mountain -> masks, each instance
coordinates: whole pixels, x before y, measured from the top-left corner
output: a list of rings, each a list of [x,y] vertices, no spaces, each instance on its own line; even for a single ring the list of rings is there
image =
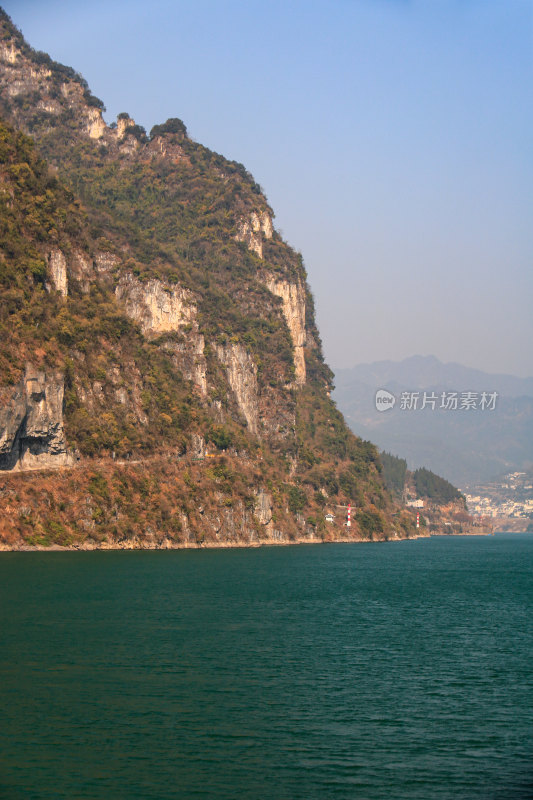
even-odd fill
[[[303,261],[283,240],[273,225],[273,213],[260,187],[244,167],[192,141],[183,122],[175,117],[147,132],[124,112],[109,126],[102,117],[103,105],[79,74],[31,48],[4,12],[0,12],[0,277],[2,288],[0,320],[0,546],[157,547],[401,536],[413,533],[412,515],[398,509],[383,482],[379,454],[374,446],[352,434],[329,396],[332,373],[324,362]],[[327,523],[324,515],[350,503],[355,507],[353,527]]]
[[[487,480],[499,474],[524,468],[533,461],[533,378],[520,378],[508,375],[491,374],[452,363],[444,364],[434,357],[413,356],[400,362],[383,361],[337,370],[335,374],[336,389],[333,396],[351,428],[358,435],[369,438],[385,450],[406,458],[410,469],[427,467],[461,487]],[[376,409],[376,392],[380,389],[388,390],[396,399],[395,406],[384,412]],[[401,408],[401,398],[403,393],[418,393],[418,408],[412,409]],[[459,408],[440,409],[443,392],[448,399],[452,392],[457,393]],[[496,393],[494,408],[481,408],[483,392],[488,397]],[[461,397],[470,392],[474,402],[471,408],[461,408]],[[422,409],[424,392],[429,397],[434,394],[438,400]]]
[[[488,373],[452,362],[444,363],[435,357],[415,355],[398,362],[387,360],[365,364],[361,364],[349,369],[336,369],[335,374],[337,383],[339,387],[355,380],[366,385],[379,388],[385,384],[407,387],[413,390],[431,387],[455,388],[460,390],[483,391],[490,387],[491,391],[497,391],[500,395],[508,397],[533,396],[533,377],[521,378],[505,374]]]

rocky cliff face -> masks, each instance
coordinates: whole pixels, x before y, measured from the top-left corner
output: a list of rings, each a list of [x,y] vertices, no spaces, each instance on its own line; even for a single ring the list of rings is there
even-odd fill
[[[273,235],[273,228],[271,216],[265,211],[260,212],[252,211],[249,216],[240,220],[237,225],[237,233],[236,237],[237,241],[244,242],[250,250],[254,252],[259,258],[263,258],[263,241],[271,239]]]
[[[193,294],[184,288],[157,280],[151,280],[143,283],[127,272],[119,281],[115,291],[117,298],[122,302],[129,317],[140,325],[143,332],[147,337],[153,337],[168,333],[181,333],[180,339],[174,337],[162,345],[165,351],[171,355],[175,365],[187,380],[192,381],[202,398],[207,395],[207,364],[204,352],[205,346],[204,336],[199,332],[196,301]]]
[[[324,363],[303,262],[274,229],[268,201],[247,169],[191,140],[181,119],[171,118],[148,134],[125,113],[109,126],[102,117],[102,105],[79,74],[32,50],[0,11],[0,115],[0,155],[7,168],[0,171],[0,243],[3,302],[0,308],[0,451],[3,472],[0,509],[15,509],[0,531],[0,541],[87,546],[181,546],[338,538],[347,534],[340,522],[334,533],[324,523],[324,504],[356,503],[361,512],[350,536],[384,538],[388,523],[400,533],[409,529],[408,520],[391,518],[391,502],[384,489],[376,449],[351,435],[327,393],[332,374]],[[36,494],[22,492],[9,471],[70,464],[65,439],[81,458],[71,476],[32,476]]]
[[[130,274],[125,274],[120,280],[116,290],[117,297],[124,303],[127,314],[139,324],[145,334],[152,336],[179,330],[188,325],[196,324],[197,309],[192,293],[178,286],[174,287],[157,280],[151,280],[143,283]]]
[[[250,433],[257,434],[259,430],[259,422],[258,418],[259,410],[258,398],[257,369],[251,356],[241,344],[230,344],[225,346],[217,345],[217,356],[226,369],[229,384],[234,393],[238,406],[246,421]]]
[[[55,62],[43,53],[34,53],[21,36],[6,19],[0,9],[3,17],[0,21],[3,33],[10,37],[0,42],[0,89],[3,111],[16,120],[24,130],[32,130],[46,136],[61,126],[125,155],[132,154],[139,146],[139,142],[130,130],[136,126],[133,119],[121,116],[114,127],[107,126],[102,115],[103,103],[91,94],[85,80],[72,69]]]
[[[290,332],[293,348],[293,355],[296,385],[301,385],[305,383],[306,377],[305,354],[306,334],[305,322],[306,316],[305,290],[300,280],[294,283],[267,272],[264,278],[264,284],[270,292],[282,300],[283,314]],[[236,239],[245,243],[249,249],[262,259],[263,255],[263,241],[271,239],[273,235],[273,229],[272,220],[268,212],[258,212],[254,211],[246,218],[239,221]]]
[[[48,267],[52,284],[47,284],[47,288],[53,288],[63,296],[68,296],[68,287],[67,266],[65,257],[62,251],[58,249],[53,249],[48,256]]]
[[[48,374],[36,370],[28,364],[21,382],[10,390],[3,390],[0,400],[0,470],[28,470],[71,465],[73,456],[68,455],[64,433],[62,408],[64,388],[63,376],[56,374]]]
[[[283,313],[289,329],[293,346],[293,353],[296,384],[303,385],[306,380],[305,350],[306,336],[305,320],[306,316],[305,291],[301,282],[291,283],[285,280],[281,280],[269,273],[266,277],[265,285],[274,295],[281,298],[282,302]]]
[[[24,115],[26,104],[30,104],[30,97],[38,98],[31,109],[31,113],[41,112],[41,118],[47,128],[52,127],[59,116],[66,112],[75,110],[78,114],[75,124],[92,138],[100,138],[106,126],[102,118],[101,109],[87,104],[84,95],[87,91],[86,84],[81,77],[72,70],[64,68],[40,54],[41,64],[28,57],[30,50],[20,35],[13,34],[11,29],[11,38],[0,43],[0,62],[3,66],[0,77],[0,84],[9,106]]]
[[[69,246],[67,254],[59,248],[55,247],[48,251],[44,249],[44,256],[47,267],[47,280],[45,284],[47,291],[57,291],[63,297],[67,297],[69,293],[69,282],[74,281],[83,293],[88,294],[92,286],[103,280],[111,278],[116,268],[121,264],[121,260],[113,253],[96,251],[93,255],[82,251],[75,247]],[[126,275],[116,291],[117,297],[123,298],[127,301],[130,294],[127,289],[131,288],[132,304],[132,318],[141,323],[149,325],[151,318],[151,307],[158,307],[157,300],[151,299],[150,304],[143,303],[142,308],[135,306],[135,287],[132,279],[132,287]],[[157,318],[158,324],[163,324],[165,313],[164,304]]]

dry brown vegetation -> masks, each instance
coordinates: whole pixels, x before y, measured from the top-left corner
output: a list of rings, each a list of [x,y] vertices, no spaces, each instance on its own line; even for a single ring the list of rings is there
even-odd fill
[[[382,531],[370,532],[355,523],[350,531],[338,529],[345,517],[341,512],[337,525],[327,525],[323,520],[323,505],[312,498],[306,501],[306,512],[312,511],[311,520],[290,509],[290,486],[279,487],[267,466],[260,474],[250,461],[236,456],[224,456],[196,461],[166,454],[135,463],[119,463],[108,460],[94,460],[81,467],[47,472],[3,474],[0,479],[0,547],[6,549],[26,546],[43,548],[58,547],[102,548],[113,547],[170,547],[240,545],[280,542],[325,541],[343,538],[356,540],[387,538]],[[257,485],[263,482],[272,487],[272,522],[268,525],[261,524],[255,513]],[[413,532],[407,515],[395,528],[399,537]]]

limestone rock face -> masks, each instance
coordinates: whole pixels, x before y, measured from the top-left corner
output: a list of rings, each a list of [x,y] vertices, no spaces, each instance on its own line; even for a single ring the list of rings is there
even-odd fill
[[[6,63],[11,64],[15,64],[17,59],[18,52],[13,41],[0,41],[0,59]]]
[[[193,433],[191,437],[191,453],[193,457],[201,458],[205,458],[206,448],[206,444],[204,438],[198,434]]]
[[[182,332],[181,339],[164,342],[163,349],[172,355],[172,359],[176,367],[186,379],[193,381],[201,397],[207,396],[207,364],[204,352],[205,345],[204,336],[198,331],[197,314],[197,307],[191,292],[181,287],[171,286],[155,279],[143,283],[130,274],[121,278],[115,293],[124,303],[128,315],[141,325],[144,334],[148,336],[157,336],[165,333]]]
[[[36,64],[17,38],[5,39],[0,40],[0,88],[9,98],[22,106],[30,104],[33,110],[37,109],[49,115],[58,116],[64,111],[74,112],[75,116],[75,127],[93,139],[99,140],[109,131],[103,119],[101,109],[88,104],[85,95],[85,86],[73,73],[57,73],[57,65],[51,68],[47,65]],[[19,118],[23,128],[28,129],[23,120],[28,115],[15,106],[14,115]],[[1,33],[9,32],[5,24],[0,20]],[[35,101],[37,95],[39,99]]]
[[[62,409],[64,389],[63,377],[57,373],[52,374],[41,372],[28,365],[24,376],[17,386],[0,394],[0,470],[28,470],[71,465],[72,458],[67,452],[64,434]]]
[[[51,74],[50,70],[44,67],[36,67],[30,64],[25,61],[15,43],[13,42],[0,42],[0,60],[4,65],[4,73],[6,77],[5,81],[2,81],[5,87],[7,95],[12,98],[38,90],[49,78]],[[55,105],[49,101],[49,104]]]
[[[127,133],[127,129],[134,126],[135,122],[132,118],[128,117],[121,117],[117,119],[117,126],[116,133],[118,139],[122,139]]]
[[[217,345],[216,352],[221,363],[225,366],[229,384],[234,393],[239,408],[247,422],[250,433],[258,434],[258,401],[257,368],[251,356],[243,346],[239,344],[233,343],[228,345]]]
[[[53,249],[48,256],[48,266],[53,288],[61,293],[62,296],[68,296],[68,290],[67,265],[65,257],[62,251],[58,249]]]
[[[272,499],[270,495],[261,488],[256,495],[255,506],[255,515],[261,525],[268,526],[272,520]]]
[[[102,279],[112,275],[114,269],[120,263],[120,259],[111,252],[97,252],[92,259],[87,253],[74,248],[69,254],[68,260],[60,249],[52,249],[47,257],[50,281],[47,285],[49,292],[52,288],[58,291],[64,296],[69,296],[69,277],[78,281],[83,292],[89,293],[91,284],[97,279]]]
[[[236,237],[237,241],[241,241],[245,242],[249,249],[256,253],[261,259],[263,256],[263,237],[267,239],[272,238],[273,232],[273,227],[271,218],[267,211],[259,212],[253,211],[248,218],[241,219],[238,224],[238,228]]]
[[[306,342],[305,315],[306,311],[305,302],[305,291],[301,282],[291,283],[285,280],[281,280],[269,273],[266,278],[265,284],[271,293],[281,298],[283,311],[292,339],[296,383],[300,385],[304,384],[306,380],[306,370],[304,350]]]
[[[101,110],[96,108],[89,108],[87,114],[88,118],[87,127],[87,131],[91,139],[100,139],[106,131],[107,127],[103,119]]]
[[[122,117],[117,118],[117,126],[115,130],[116,140],[119,147],[119,151],[123,155],[133,156],[139,148],[140,144],[137,138],[129,130],[135,128],[136,124],[134,118],[121,116]]]
[[[158,335],[169,332],[178,331],[187,325],[193,324],[196,320],[197,308],[191,292],[179,286],[165,284],[161,281],[153,279],[143,283],[130,274],[126,274],[121,279],[116,289],[116,296],[123,301],[126,311],[131,318],[140,324],[145,335]]]

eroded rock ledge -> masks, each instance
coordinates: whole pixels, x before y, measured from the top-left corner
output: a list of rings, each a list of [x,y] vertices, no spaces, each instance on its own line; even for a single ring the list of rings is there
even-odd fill
[[[68,453],[64,434],[62,409],[64,389],[63,376],[59,373],[43,373],[27,364],[24,376],[17,386],[2,390],[0,394],[0,470],[27,470],[65,466],[72,464],[72,456]]]

